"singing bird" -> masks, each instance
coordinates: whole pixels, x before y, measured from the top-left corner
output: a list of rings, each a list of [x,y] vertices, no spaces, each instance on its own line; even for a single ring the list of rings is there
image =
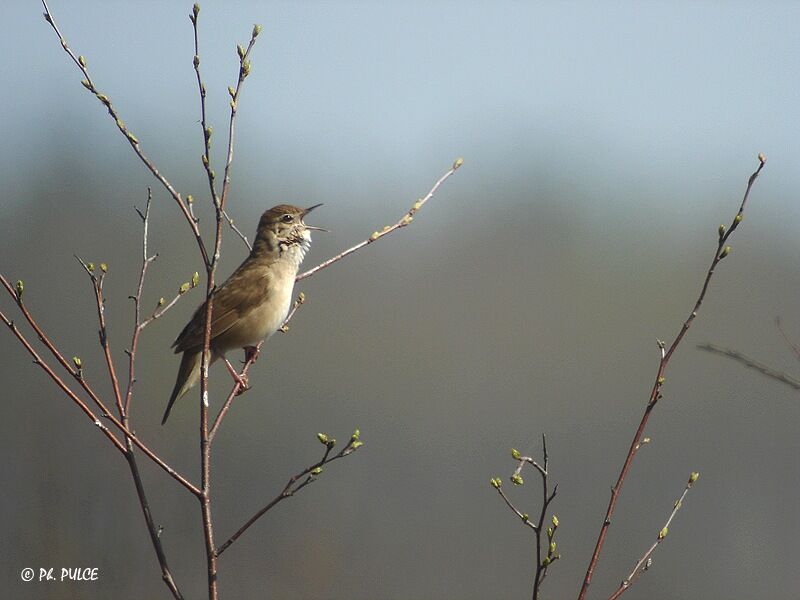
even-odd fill
[[[289,205],[278,205],[264,212],[260,219],[252,250],[249,255],[229,278],[213,292],[210,355],[211,364],[222,357],[234,377],[239,378],[224,355],[229,351],[242,348],[251,353],[259,342],[268,338],[282,325],[290,309],[294,284],[299,267],[311,244],[310,230],[327,230],[305,224],[303,218],[320,204],[304,209]],[[162,424],[166,423],[174,403],[183,396],[199,381],[201,365],[206,309],[205,301],[196,311],[173,344],[176,353],[183,353],[175,385],[165,411]]]

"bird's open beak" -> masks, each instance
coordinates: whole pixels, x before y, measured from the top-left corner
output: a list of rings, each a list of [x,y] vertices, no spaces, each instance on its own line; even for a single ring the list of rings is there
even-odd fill
[[[319,227],[304,224],[306,229],[325,232],[329,232],[329,230]],[[316,208],[323,205],[323,203],[320,203],[305,209],[303,213],[303,218],[309,213]]]

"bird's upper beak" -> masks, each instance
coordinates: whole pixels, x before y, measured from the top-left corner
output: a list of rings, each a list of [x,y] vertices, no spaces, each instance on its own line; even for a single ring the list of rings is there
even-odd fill
[[[323,203],[320,203],[305,209],[303,213],[303,218],[309,213],[316,208],[323,205]],[[309,225],[305,224],[306,229],[327,232],[329,232],[329,230],[319,227]]]

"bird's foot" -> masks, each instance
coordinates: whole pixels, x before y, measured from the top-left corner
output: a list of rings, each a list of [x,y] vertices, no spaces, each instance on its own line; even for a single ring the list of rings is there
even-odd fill
[[[238,395],[251,388],[246,374],[241,374],[236,371],[227,358],[223,357],[223,359],[229,372],[236,383],[238,384],[239,388],[236,395]]]

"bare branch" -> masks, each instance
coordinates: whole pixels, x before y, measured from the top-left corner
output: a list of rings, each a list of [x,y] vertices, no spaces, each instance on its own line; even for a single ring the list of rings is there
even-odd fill
[[[360,441],[360,433],[357,429],[353,434],[345,447],[338,453],[332,456],[330,454],[335,445],[335,441],[322,434],[317,435],[326,448],[321,459],[290,478],[280,493],[257,512],[224,543],[219,548],[217,552],[218,557],[229,547],[250,527],[265,514],[282,501],[293,496],[301,489],[314,482],[322,472],[322,466],[351,454],[364,444]]]
[[[533,600],[537,600],[540,596],[541,586],[547,574],[549,567],[554,561],[559,559],[560,555],[557,551],[554,537],[559,524],[558,518],[553,515],[550,527],[544,530],[544,521],[550,505],[556,495],[558,486],[556,483],[551,493],[549,490],[548,471],[549,458],[546,443],[546,438],[543,433],[542,437],[543,457],[543,466],[530,457],[521,455],[516,449],[511,449],[511,456],[518,464],[510,479],[513,484],[521,487],[524,483],[521,473],[525,465],[529,465],[535,469],[540,476],[542,485],[542,503],[537,523],[532,522],[528,514],[521,511],[513,504],[502,488],[502,479],[494,478],[489,481],[510,509],[520,518],[523,523],[533,530],[536,536],[536,569],[533,586],[532,596]],[[546,552],[543,552],[543,543],[546,543]],[[546,542],[542,536],[542,532],[546,533]]]
[[[604,519],[577,599],[584,600],[593,576],[603,545],[622,487],[633,461],[652,411],[662,396],[661,390],[664,383],[666,370],[670,359],[696,317],[705,298],[711,280],[719,262],[729,255],[731,248],[726,242],[742,221],[747,201],[752,187],[765,164],[764,155],[758,154],[759,165],[749,178],[740,207],[731,224],[727,229],[721,224],[718,230],[718,244],[699,295],[691,312],[684,322],[668,350],[663,342],[657,342],[661,352],[661,357],[652,389],[645,410],[632,441],[616,483],[613,487]]]
[[[99,91],[90,75],[85,58],[74,54],[58,27],[47,4],[47,0],[42,0],[45,19],[51,26],[58,37],[63,49],[82,72],[84,78],[81,83],[92,94],[105,106],[109,114],[136,154],[152,174],[164,187],[176,202],[191,228],[205,263],[208,263],[209,259],[196,221],[190,213],[186,203],[175,188],[144,153],[137,137],[129,130],[119,115],[108,96]]]
[[[638,578],[643,572],[649,569],[652,562],[651,556],[659,544],[661,544],[668,535],[670,526],[688,492],[699,477],[699,473],[693,472],[690,476],[684,489],[682,494],[674,504],[673,509],[666,522],[659,532],[656,539],[650,547],[639,560],[632,571],[625,580],[623,580],[616,592],[609,597],[609,600],[615,600],[621,596]]]
[[[791,340],[783,328],[781,319],[778,315],[775,320],[776,327],[787,344],[791,349],[797,359],[800,360],[800,347],[796,343]]]
[[[781,382],[796,390],[800,390],[800,380],[794,378],[784,372],[778,371],[745,355],[737,350],[726,348],[710,343],[697,345],[697,348],[702,350],[734,359],[747,367],[755,370],[766,376]]]
[[[367,239],[345,250],[297,276],[296,282],[309,277],[339,261],[345,257],[364,247],[378,240],[392,232],[408,225],[413,221],[414,216],[433,196],[442,184],[460,168],[463,163],[463,159],[459,158],[454,163],[452,167],[439,179],[425,196],[421,198],[404,214],[402,218],[392,225],[386,226],[380,231],[376,231]]]
[[[17,303],[23,315],[34,330],[37,336],[63,368],[75,378],[95,403],[101,411],[101,416],[109,420],[153,461],[178,482],[195,495],[200,494],[200,490],[161,459],[130,431],[123,424],[106,406],[93,390],[84,376],[82,367],[74,368],[66,359],[40,327],[5,277],[0,273],[0,283]],[[64,390],[73,401],[80,400],[77,396]],[[20,333],[17,338],[28,348]],[[4,318],[4,322],[10,327],[14,323]],[[60,379],[54,379],[59,386],[63,388],[59,383]],[[38,360],[38,354],[31,354]],[[82,401],[78,404],[83,410]],[[34,349],[30,348],[29,353]],[[124,445],[121,450],[125,450]]]

